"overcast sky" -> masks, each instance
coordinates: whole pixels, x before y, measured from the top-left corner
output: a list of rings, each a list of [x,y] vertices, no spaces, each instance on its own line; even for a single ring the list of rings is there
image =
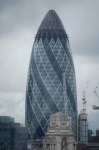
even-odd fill
[[[88,121],[90,125],[89,127],[94,130],[99,128],[99,111],[92,111],[92,105],[99,105],[99,101],[98,100],[93,92],[95,88],[99,82],[99,0],[40,0],[0,0],[0,115],[9,115],[15,118],[16,122],[24,123],[25,114],[25,95],[28,69],[31,51],[35,36],[35,35],[42,20],[49,9],[53,9],[57,12],[63,23],[67,33],[68,34],[74,62],[76,75],[77,88],[78,108],[78,113],[82,107],[83,90],[85,90],[88,82],[89,82],[86,94],[87,105],[86,105],[88,116]],[[97,91],[99,96],[99,85]]]

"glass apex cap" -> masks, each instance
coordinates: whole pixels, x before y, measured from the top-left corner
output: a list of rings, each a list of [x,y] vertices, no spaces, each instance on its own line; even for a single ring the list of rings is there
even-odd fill
[[[42,21],[40,26],[38,30],[38,32],[39,34],[39,30],[47,30],[45,29],[53,30],[57,30],[55,29],[60,30],[64,30],[65,31],[64,27],[59,17],[55,11],[56,10],[49,10]]]

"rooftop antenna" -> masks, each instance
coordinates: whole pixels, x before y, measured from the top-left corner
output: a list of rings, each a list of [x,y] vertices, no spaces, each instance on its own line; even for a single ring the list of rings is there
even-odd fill
[[[63,73],[63,88],[64,100],[64,105],[65,115],[69,116],[67,115],[69,115],[68,112],[68,102],[67,98],[68,100],[67,96],[67,92],[66,79],[66,73],[67,72]]]

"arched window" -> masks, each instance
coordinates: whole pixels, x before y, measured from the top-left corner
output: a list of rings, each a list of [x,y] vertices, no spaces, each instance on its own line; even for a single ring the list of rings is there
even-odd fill
[[[61,146],[61,150],[67,150],[67,138],[65,137],[63,137]]]

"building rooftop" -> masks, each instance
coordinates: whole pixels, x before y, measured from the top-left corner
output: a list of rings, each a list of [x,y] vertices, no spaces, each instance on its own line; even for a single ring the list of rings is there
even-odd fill
[[[10,116],[0,116],[0,122],[5,123],[14,123],[14,118]]]

